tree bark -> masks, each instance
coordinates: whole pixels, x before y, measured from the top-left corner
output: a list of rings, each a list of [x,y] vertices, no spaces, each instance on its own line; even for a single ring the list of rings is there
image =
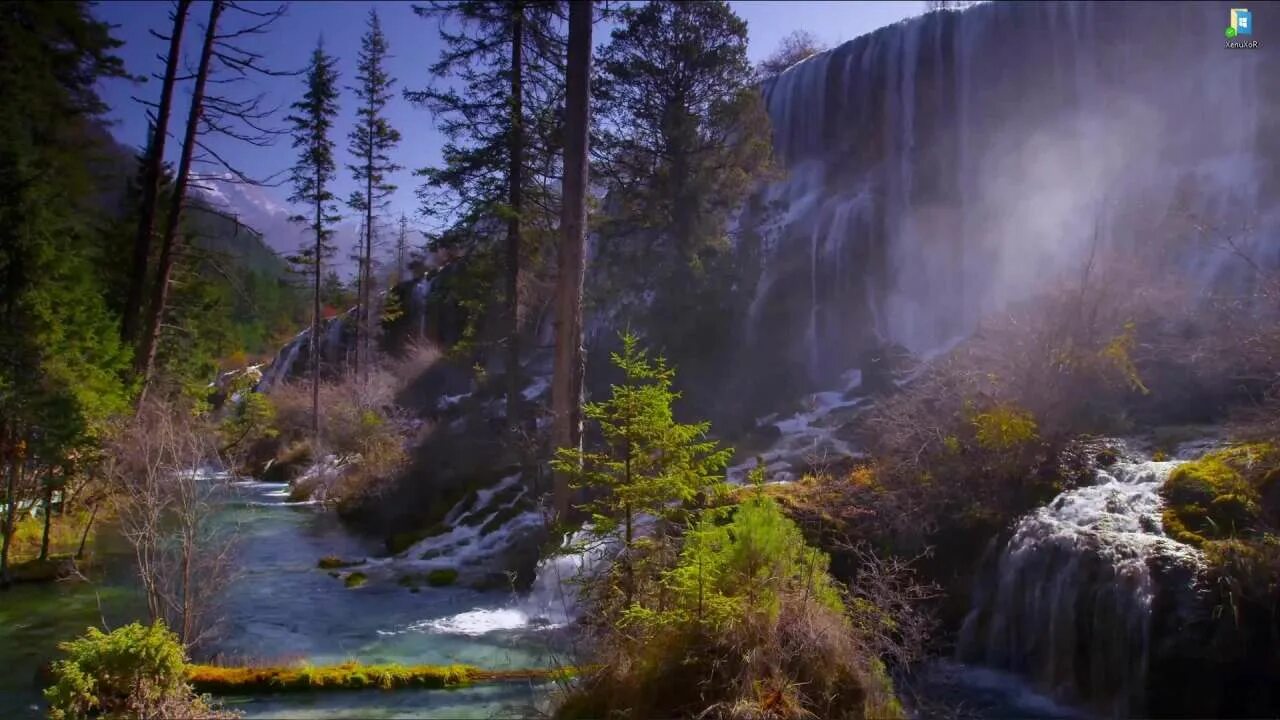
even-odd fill
[[[369,154],[366,158],[366,226],[364,242],[364,266],[365,280],[364,285],[365,299],[362,306],[365,323],[364,333],[362,337],[364,355],[363,378],[367,381],[369,374],[369,365],[371,361],[371,343],[370,339],[373,324],[372,317],[372,274],[371,270],[373,223],[373,156],[371,143],[369,147]],[[370,128],[371,136],[374,129]]]
[[[0,590],[9,587],[11,581],[10,577],[9,556],[18,502],[16,496],[16,490],[17,480],[23,471],[23,461],[19,454],[21,449],[14,449],[14,456],[9,458],[8,477],[6,492],[6,511],[4,523],[2,546],[0,550]]]
[[[589,176],[589,114],[592,14],[592,2],[577,2],[570,5],[570,23],[568,43],[564,161],[564,177],[562,185],[561,232],[558,264],[556,341],[552,387],[553,439],[553,447],[577,449],[581,447],[581,406],[584,371],[582,297],[585,270],[586,200],[585,194]],[[567,518],[570,498],[569,480],[565,473],[556,473],[553,490],[553,506],[557,519]]]
[[[97,501],[92,507],[90,516],[83,531],[75,556],[77,560],[82,559],[88,535],[92,527],[102,501]]]
[[[509,193],[510,217],[508,221],[506,256],[506,298],[508,322],[507,351],[507,420],[510,427],[518,427],[520,378],[519,365],[520,356],[519,345],[520,324],[518,296],[520,261],[523,152],[523,124],[522,81],[524,4],[518,0],[513,6],[511,56],[511,113],[509,173]]]
[[[315,234],[314,261],[313,316],[310,341],[312,381],[312,424],[313,452],[318,444],[319,436],[320,335],[321,306],[320,299],[323,241],[323,202],[324,190],[320,170],[316,169]]]
[[[181,41],[187,16],[192,0],[177,0],[160,98],[145,161],[143,194],[138,227],[134,245],[131,271],[122,322],[122,338],[127,345],[135,344],[143,299],[162,172],[164,154],[176,75],[181,53]]]
[[[195,82],[179,165],[162,243],[159,267],[153,288],[151,304],[148,310],[148,324],[138,356],[138,373],[143,380],[138,402],[140,407],[153,378],[155,359],[162,321],[165,313],[174,259],[174,252],[199,124],[203,108],[203,99],[213,52],[217,24],[226,0],[214,0],[211,7]]]
[[[52,470],[47,472],[44,490],[44,520],[43,524],[41,548],[39,558],[42,561],[48,560],[48,556],[52,510],[53,479],[52,474]]]

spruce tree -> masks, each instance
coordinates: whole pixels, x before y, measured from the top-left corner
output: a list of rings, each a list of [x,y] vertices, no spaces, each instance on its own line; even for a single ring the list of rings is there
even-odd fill
[[[356,362],[358,368],[363,367],[367,378],[371,344],[373,287],[373,251],[377,212],[386,209],[389,196],[396,188],[388,176],[402,168],[391,160],[390,154],[400,140],[400,133],[391,126],[386,116],[386,107],[391,97],[395,80],[387,72],[388,45],[376,9],[371,9],[359,56],[355,86],[351,88],[358,101],[357,123],[349,135],[349,151],[357,160],[349,167],[355,180],[361,187],[351,195],[348,204],[352,209],[364,213],[364,231],[362,241],[360,291]]]
[[[725,469],[732,453],[708,437],[710,423],[683,424],[676,421],[672,405],[681,395],[672,388],[675,374],[662,357],[651,358],[631,333],[621,335],[622,349],[611,358],[623,375],[622,382],[613,386],[609,399],[582,407],[586,418],[597,425],[602,444],[594,449],[559,448],[552,465],[575,485],[589,490],[596,498],[584,506],[591,518],[593,533],[604,538],[620,534],[627,606],[639,590],[637,567],[645,563],[647,557],[668,554],[662,542],[673,528],[687,526],[693,517],[690,511],[723,489]],[[636,529],[637,519],[647,515],[656,524],[649,538],[642,541]]]
[[[546,201],[558,166],[558,115],[563,85],[562,3],[553,2],[490,3],[479,0],[461,0],[414,7],[419,16],[438,20],[444,47],[438,61],[430,68],[432,75],[448,82],[405,93],[407,98],[432,110],[446,139],[443,165],[418,171],[427,180],[423,190],[424,214],[443,219],[451,225],[440,241],[470,254],[500,255],[504,278],[505,354],[507,371],[507,407],[509,423],[518,422],[521,308],[522,264],[532,252],[526,241],[531,229],[554,228],[554,202]],[[505,221],[501,253],[494,242],[500,231],[493,219]],[[487,299],[486,277],[471,300]],[[489,260],[480,260],[477,269],[490,265]]]
[[[335,58],[325,52],[322,37],[317,44],[305,74],[305,92],[302,98],[291,106],[294,112],[287,119],[293,129],[293,146],[300,152],[290,174],[294,190],[289,201],[308,207],[307,213],[293,216],[293,220],[306,226],[314,239],[299,253],[298,260],[309,266],[313,287],[313,308],[310,335],[310,367],[312,375],[312,433],[317,438],[319,434],[320,330],[321,320],[321,293],[324,264],[335,252],[332,244],[333,226],[340,220],[332,188],[336,173],[333,141],[330,136],[338,109],[338,77]]]
[[[596,126],[610,202],[601,217],[595,274],[633,325],[700,379],[720,373],[728,360],[708,350],[733,346],[725,334],[737,325],[733,313],[742,310],[739,292],[735,292],[730,218],[769,170],[771,150],[768,120],[747,55],[747,25],[724,1],[688,3],[660,1],[623,7],[609,43],[599,52]]]

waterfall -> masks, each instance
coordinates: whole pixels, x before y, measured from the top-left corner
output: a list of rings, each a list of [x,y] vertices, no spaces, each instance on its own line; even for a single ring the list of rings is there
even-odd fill
[[[411,306],[412,312],[418,319],[418,336],[421,340],[426,337],[427,300],[432,286],[432,280],[428,278],[422,278],[414,284],[411,296]]]
[[[1161,590],[1161,578],[1179,567],[1183,582],[1170,584],[1169,593],[1187,592],[1185,577],[1194,577],[1200,563],[1198,552],[1165,536],[1161,527],[1159,487],[1178,462],[1121,462],[1097,472],[1093,485],[1068,491],[1020,520],[1004,547],[992,549],[994,563],[976,580],[972,608],[960,632],[959,659],[1025,674],[1062,701],[1087,702],[1118,717],[1143,713],[1147,669],[1152,649],[1153,602]]]
[[[924,15],[881,29],[800,62],[766,83],[763,91],[785,177],[761,189],[760,210],[742,222],[756,227],[764,239],[762,274],[750,303],[745,334],[768,355],[760,366],[800,373],[815,387],[829,386],[870,342],[895,342],[919,354],[971,329],[978,318],[1043,287],[1045,280],[1080,263],[1098,227],[1103,245],[1125,247],[1140,238],[1167,237],[1168,261],[1196,274],[1207,286],[1248,268],[1184,222],[1188,213],[1208,225],[1236,230],[1247,220],[1255,229],[1242,243],[1275,258],[1275,213],[1276,149],[1265,115],[1280,82],[1261,70],[1275,56],[1274,47],[1229,51],[1221,43],[1230,5],[1204,2],[1164,6],[1132,2],[998,2]]]
[[[282,382],[287,380],[300,351],[307,345],[310,330],[309,328],[296,335],[292,341],[282,349],[263,375],[256,387],[257,392],[267,392]]]

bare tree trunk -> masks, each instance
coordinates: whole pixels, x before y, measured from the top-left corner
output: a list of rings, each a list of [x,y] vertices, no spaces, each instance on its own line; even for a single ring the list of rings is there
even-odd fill
[[[97,501],[92,507],[90,516],[83,531],[75,556],[77,560],[82,558],[88,535],[92,527],[102,501]]]
[[[136,340],[146,279],[163,165],[163,160],[177,69],[181,58],[180,46],[186,19],[192,0],[178,0],[175,10],[162,88],[145,164],[143,194],[138,227],[134,245],[131,271],[122,322],[122,339],[131,346]]]
[[[520,380],[519,375],[519,341],[520,325],[518,297],[520,262],[523,152],[522,82],[524,9],[522,1],[517,0],[513,7],[511,57],[511,113],[509,175],[509,202],[511,215],[508,221],[506,256],[506,298],[508,322],[507,353],[507,421],[512,428],[518,426]]]
[[[0,589],[7,588],[10,584],[9,554],[17,507],[16,488],[18,475],[22,472],[22,460],[16,456],[16,451],[10,450],[14,454],[9,457],[6,491],[6,510],[3,531],[2,547],[0,547]]]
[[[42,562],[48,559],[51,517],[52,517],[53,471],[47,470],[44,491],[44,517],[41,548],[39,558]]]
[[[557,291],[557,318],[552,393],[553,428],[552,441],[555,448],[579,448],[581,444],[581,404],[584,373],[582,305],[586,219],[585,191],[589,176],[588,154],[592,11],[592,2],[578,2],[570,4],[570,24],[568,41],[564,168]],[[569,479],[565,473],[557,473],[554,481],[553,506],[556,518],[563,519],[568,516],[570,496]]]
[[[373,326],[372,315],[372,239],[374,231],[373,196],[373,180],[374,160],[372,143],[367,147],[368,153],[365,158],[366,164],[366,215],[365,222],[366,228],[363,251],[364,257],[365,289],[364,316],[366,325],[363,338],[365,362],[363,370],[363,379],[367,381],[369,374],[369,366],[372,359],[370,338]]]
[[[211,7],[195,82],[180,161],[162,243],[159,267],[153,288],[151,304],[148,310],[148,324],[138,356],[138,372],[143,381],[139,402],[143,401],[153,377],[155,358],[163,318],[165,314],[171,273],[174,261],[174,250],[184,202],[209,71],[218,22],[226,0],[214,0]]]
[[[363,315],[365,307],[364,299],[365,285],[363,263],[362,256],[358,262],[357,283],[357,290],[355,324],[354,355],[352,368],[357,377],[361,369],[361,342],[363,335]]]
[[[312,433],[313,441],[318,443],[319,437],[320,331],[321,308],[320,299],[323,241],[323,210],[321,198],[324,194],[323,185],[318,168],[316,174],[315,230],[313,306],[313,316],[310,342],[312,381]]]

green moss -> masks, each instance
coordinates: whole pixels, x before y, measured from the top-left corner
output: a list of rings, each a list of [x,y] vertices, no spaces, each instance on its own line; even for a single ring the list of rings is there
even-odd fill
[[[194,688],[201,692],[228,694],[243,694],[297,691],[417,688],[434,689],[461,687],[478,683],[542,681],[567,676],[567,671],[548,669],[506,670],[486,670],[466,665],[433,666],[429,665],[407,666],[393,664],[369,665],[347,663],[335,666],[267,667],[225,667],[206,665],[192,665],[187,668],[187,675]]]
[[[1263,525],[1263,494],[1274,480],[1280,455],[1275,446],[1263,443],[1237,445],[1207,454],[1199,459],[1182,464],[1171,473],[1160,491],[1166,505],[1161,515],[1165,531],[1173,539],[1198,547],[1202,546],[1208,541],[1255,535]]]
[[[362,587],[367,583],[368,576],[361,572],[358,571],[348,574],[344,580],[345,587],[351,589]]]
[[[427,575],[427,584],[433,587],[442,587],[451,585],[456,582],[458,575],[458,570],[450,568],[443,568],[430,571]]]
[[[334,569],[342,569],[357,566],[364,561],[350,561],[344,560],[336,556],[325,556],[319,560],[317,566],[321,569],[329,570]]]

